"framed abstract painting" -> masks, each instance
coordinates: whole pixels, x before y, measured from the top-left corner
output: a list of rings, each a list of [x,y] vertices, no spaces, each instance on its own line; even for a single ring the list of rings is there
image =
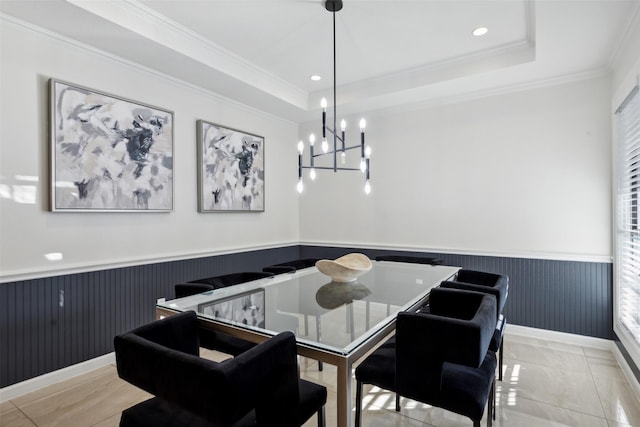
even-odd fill
[[[200,212],[236,212],[240,211],[259,212],[264,211],[264,163],[264,138],[260,136],[204,121],[198,119],[197,124],[198,173],[198,208]]]
[[[174,123],[173,112],[87,88],[56,80],[50,78],[50,111],[51,211],[91,212],[95,211],[124,212],[168,212],[173,210],[173,191]]]

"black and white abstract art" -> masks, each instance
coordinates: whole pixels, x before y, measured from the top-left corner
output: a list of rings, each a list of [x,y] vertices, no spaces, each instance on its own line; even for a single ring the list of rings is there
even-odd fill
[[[198,312],[217,318],[228,320],[237,323],[260,328],[265,328],[265,298],[264,289],[257,290],[248,292],[244,294],[234,296],[227,299],[198,305]]]
[[[264,211],[264,138],[259,136],[200,120],[197,123],[198,142],[199,212],[234,211]]]
[[[124,212],[173,211],[173,116],[172,112],[67,83],[50,79],[51,112],[51,210],[56,211],[120,211]]]

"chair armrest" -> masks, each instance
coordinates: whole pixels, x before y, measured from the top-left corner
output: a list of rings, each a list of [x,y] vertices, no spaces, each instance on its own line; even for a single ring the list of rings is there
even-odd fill
[[[452,317],[469,320],[474,317],[484,297],[488,295],[486,292],[480,292],[440,287],[436,287],[430,291],[429,297],[430,313],[440,316]],[[495,296],[489,295],[494,301],[494,322],[496,319]]]
[[[197,316],[193,310],[172,315],[141,326],[130,331],[129,334],[133,334],[174,350],[198,356],[200,346]]]
[[[474,270],[464,269],[460,269],[457,274],[456,281],[463,282],[472,283],[482,285],[493,285],[499,282],[501,282],[505,284],[508,289],[508,276],[504,275]]]
[[[504,284],[504,283],[493,286],[481,285],[463,282],[453,281],[444,281],[439,285],[444,288],[458,289],[492,294],[496,297],[497,303],[496,318],[501,313],[506,301],[508,291]]]

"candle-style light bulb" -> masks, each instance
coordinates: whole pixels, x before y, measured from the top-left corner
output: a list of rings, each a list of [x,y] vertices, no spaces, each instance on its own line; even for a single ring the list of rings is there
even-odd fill
[[[320,105],[321,103],[321,109],[322,107],[323,111],[326,111],[327,106],[327,102],[326,98],[323,97],[321,100]]]
[[[346,124],[347,125],[345,120],[343,118],[340,123],[341,131],[344,132],[345,132],[346,128]]]
[[[329,145],[328,147],[328,142],[326,138],[323,138],[322,140],[322,144],[321,146],[324,153],[327,153],[328,151]]]
[[[369,180],[366,180],[365,186],[364,188],[365,194],[369,195],[371,191],[371,186]]]
[[[311,146],[314,146],[315,140],[315,136],[312,132],[309,136],[309,141]]]
[[[297,184],[297,190],[299,194],[303,192],[304,187],[302,179],[300,179]]]
[[[304,150],[304,144],[302,140],[300,140],[297,146],[298,150],[300,155],[302,155]]]
[[[341,154],[341,164],[343,164],[343,166],[346,162],[346,155],[345,151],[342,151]]]
[[[360,169],[363,174],[366,170],[366,163],[365,158],[361,158],[360,165]]]
[[[310,171],[309,175],[311,180],[314,181],[316,177],[316,173],[315,168],[311,168]]]
[[[371,147],[369,146],[367,146],[365,150],[365,158],[370,158],[371,154]]]
[[[361,132],[365,132],[364,131],[366,127],[366,120],[363,118],[361,118],[360,122],[359,120],[359,125]]]

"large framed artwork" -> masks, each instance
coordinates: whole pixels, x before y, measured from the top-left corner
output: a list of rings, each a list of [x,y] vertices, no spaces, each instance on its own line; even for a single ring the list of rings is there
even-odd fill
[[[265,298],[264,289],[258,289],[213,302],[204,303],[198,305],[198,312],[211,316],[247,325],[261,328],[265,328]]]
[[[256,135],[204,121],[198,119],[197,124],[198,165],[198,208],[200,212],[241,211],[264,211],[264,138]]]
[[[58,80],[50,79],[50,104],[51,211],[169,212],[173,210],[173,181],[174,125],[173,112]]]

